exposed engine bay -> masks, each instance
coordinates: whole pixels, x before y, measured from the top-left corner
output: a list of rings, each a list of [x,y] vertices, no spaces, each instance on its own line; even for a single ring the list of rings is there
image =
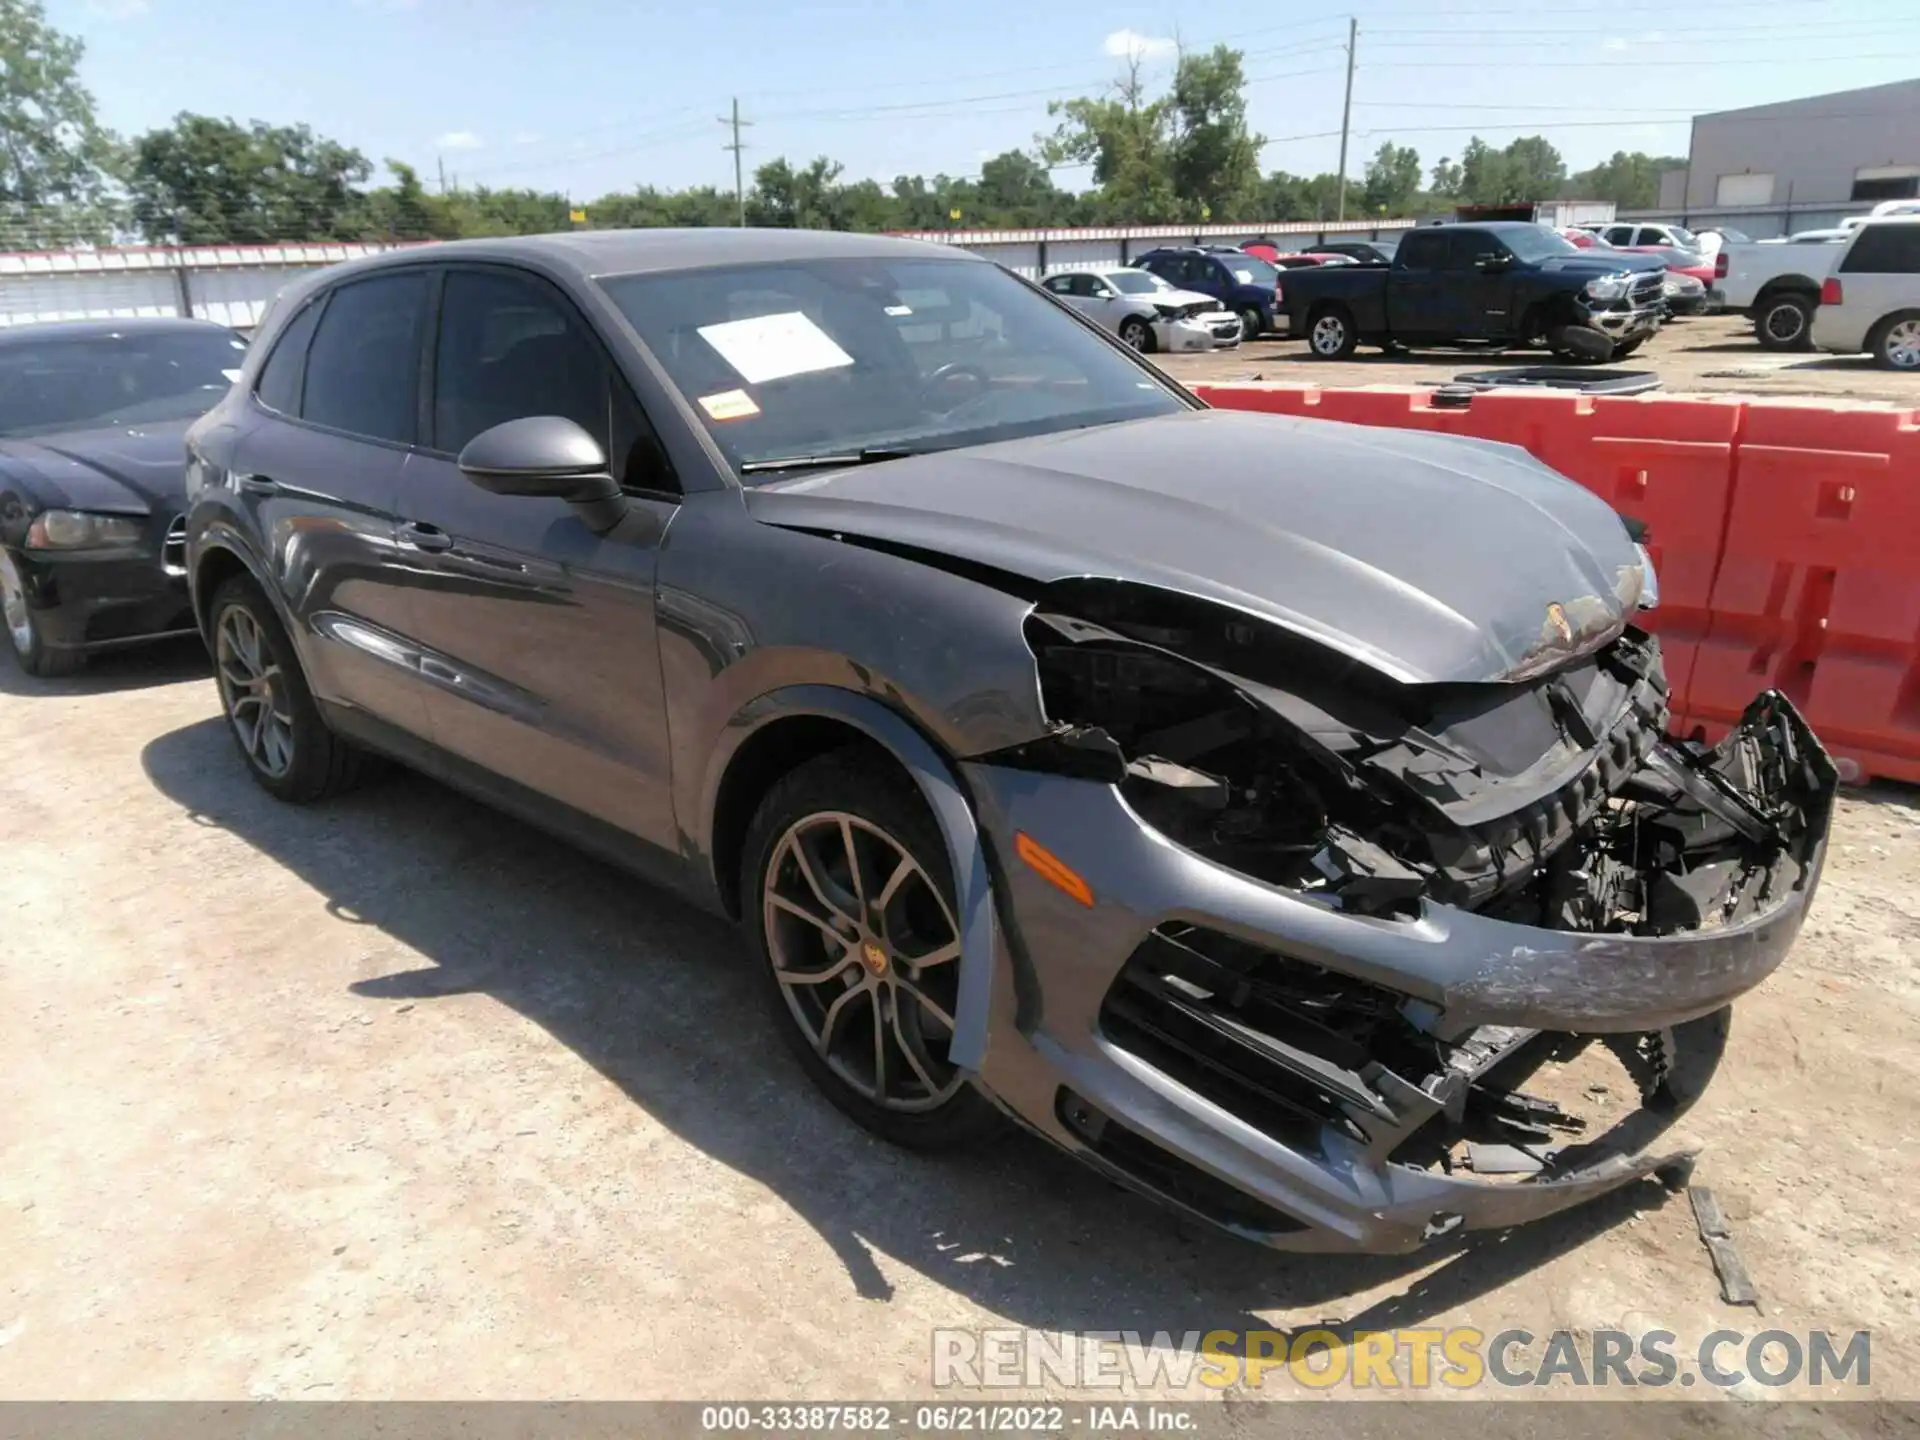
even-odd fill
[[[1412,916],[1428,901],[1552,930],[1658,936],[1734,923],[1803,881],[1800,839],[1825,832],[1835,779],[1831,763],[1790,706],[1771,694],[1758,698],[1740,727],[1716,748],[1666,735],[1667,689],[1656,639],[1632,628],[1548,675],[1513,683],[1406,686],[1301,637],[1203,600],[1116,581],[1081,580],[1050,586],[1027,623],[1052,733],[998,760],[1111,780],[1145,821],[1184,847],[1225,866],[1363,915]]]

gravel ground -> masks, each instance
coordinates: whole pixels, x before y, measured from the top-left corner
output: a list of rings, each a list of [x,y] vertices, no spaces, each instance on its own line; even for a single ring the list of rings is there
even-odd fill
[[[1665,1326],[1691,1344],[1715,1328],[1873,1330],[1872,1394],[1920,1398],[1912,1094],[1920,1090],[1920,816],[1912,790],[1876,787],[1845,799],[1823,893],[1790,963],[1738,1009],[1728,1063],[1689,1125],[1710,1144],[1697,1176],[1720,1194],[1764,1299],[1764,1317],[1723,1305],[1685,1204],[1650,1183],[1535,1228],[1402,1260],[1286,1258],[1183,1224],[1018,1134],[968,1157],[917,1159],[868,1140],[812,1093],[761,1021],[734,934],[724,926],[421,778],[398,772],[347,799],[308,811],[276,805],[242,775],[196,646],[104,661],[77,683],[35,683],[0,665],[0,799],[9,827],[0,901],[8,932],[0,999],[0,1398],[907,1397],[930,1392],[930,1331],[938,1326],[1172,1330],[1447,1324],[1551,1330]]]
[[[1737,317],[1698,317],[1673,321],[1619,368],[1655,371],[1669,392],[1834,397],[1879,401],[1920,409],[1920,375],[1880,370],[1865,356],[1845,357],[1804,353],[1780,354],[1763,350],[1754,339],[1751,322]],[[1347,362],[1322,362],[1310,358],[1303,342],[1267,338],[1230,351],[1157,357],[1168,373],[1181,382],[1260,379],[1334,387],[1372,385],[1428,386],[1447,382],[1460,372],[1557,363],[1544,352],[1515,352],[1505,356],[1469,351],[1425,351],[1394,357],[1366,348]]]

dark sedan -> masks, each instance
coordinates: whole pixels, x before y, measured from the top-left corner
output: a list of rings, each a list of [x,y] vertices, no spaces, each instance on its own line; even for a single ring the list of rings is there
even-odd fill
[[[1769,693],[1717,749],[1668,736],[1659,646],[1634,623],[1654,599],[1649,557],[1608,505],[1509,446],[1208,409],[1043,291],[972,255],[881,237],[772,230],[611,232],[437,245],[324,271],[275,307],[231,394],[189,432],[191,592],[239,759],[273,796],[311,802],[352,784],[368,751],[397,756],[741,921],[773,1025],[831,1101],[881,1136],[916,1147],[960,1142],[1006,1114],[1125,1184],[1274,1246],[1402,1251],[1456,1228],[1502,1227],[1557,1211],[1686,1158],[1655,1139],[1715,1068],[1729,1004],[1782,962],[1819,881],[1835,771],[1788,701]]]
[[[226,393],[241,364],[247,344],[224,326],[188,320],[129,319],[25,326],[0,331],[0,597],[14,654],[28,672],[46,677],[74,672],[96,650],[195,632],[185,581],[184,435],[188,425]]]

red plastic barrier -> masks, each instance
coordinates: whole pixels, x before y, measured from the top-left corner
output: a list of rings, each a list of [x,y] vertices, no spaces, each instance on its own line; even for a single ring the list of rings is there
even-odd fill
[[[1774,685],[1794,699],[1828,748],[1869,774],[1920,782],[1920,412],[1797,406],[1756,402],[1747,405],[1722,562],[1712,592],[1713,625],[1696,664],[1691,706],[1710,721],[1729,724],[1756,690]]]

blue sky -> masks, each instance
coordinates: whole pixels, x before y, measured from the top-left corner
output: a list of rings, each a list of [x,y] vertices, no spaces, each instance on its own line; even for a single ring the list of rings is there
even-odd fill
[[[724,7],[548,0],[47,0],[51,20],[89,45],[83,71],[106,123],[126,134],[163,123],[180,109],[309,125],[378,159],[389,155],[467,182],[559,189],[581,199],[633,185],[732,184],[720,117],[736,94],[749,120],[747,163],[830,154],[854,177],[976,172],[981,161],[1048,128],[1046,99],[1100,91],[1134,52],[1157,78],[1169,73],[1174,46],[1229,42],[1246,51],[1252,124],[1269,138],[1263,169],[1332,170],[1337,158],[1347,16],[1360,20],[1351,173],[1385,138],[1415,145],[1427,167],[1478,132],[1495,142],[1539,130],[1578,168],[1621,148],[1684,154],[1690,115],[1920,76],[1917,0],[1716,0],[1712,3],[1525,4],[1520,0],[1286,0],[1129,4],[1103,0],[919,0],[730,0]],[[1077,188],[1084,171],[1058,175]]]

